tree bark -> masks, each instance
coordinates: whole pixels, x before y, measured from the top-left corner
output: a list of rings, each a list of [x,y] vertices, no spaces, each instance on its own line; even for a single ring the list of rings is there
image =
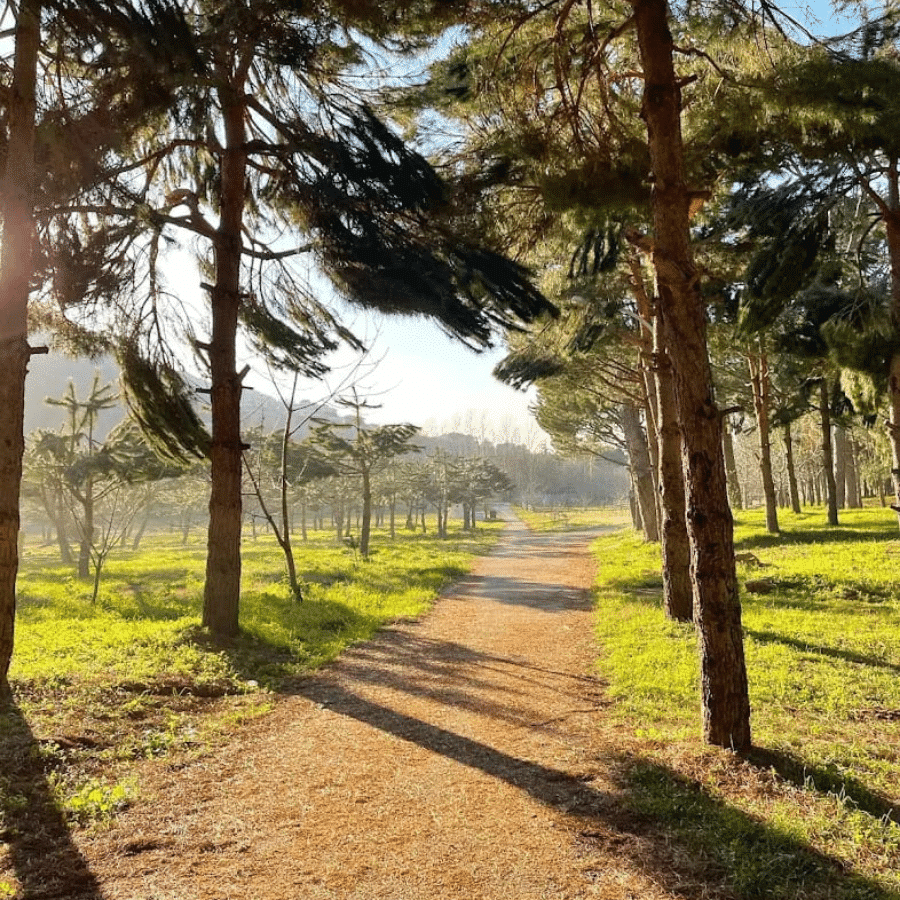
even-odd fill
[[[791,423],[787,421],[783,427],[783,438],[788,479],[790,503],[792,511],[797,514],[801,513],[802,509],[796,473],[796,469],[793,452],[793,441]]]
[[[242,224],[245,201],[246,164],[244,106],[240,91],[229,83],[219,85],[218,93],[222,112],[225,143],[221,163],[220,220],[214,241],[216,282],[212,290],[212,336],[209,352],[211,379],[212,440],[210,449],[211,485],[209,508],[208,548],[202,624],[217,638],[228,639],[237,636],[241,578],[242,452],[240,405],[241,383],[236,368],[236,340],[239,308],[241,303],[240,276],[242,253]]]
[[[750,710],[733,542],[733,523],[728,502],[722,447],[721,415],[714,402],[712,376],[706,340],[705,310],[690,245],[689,227],[690,193],[684,176],[684,152],[681,131],[681,95],[673,60],[673,40],[668,25],[667,0],[633,0],[634,17],[644,77],[642,114],[646,122],[653,180],[652,203],[653,230],[652,251],[658,282],[659,304],[673,370],[675,392],[682,432],[688,527],[691,542],[695,618],[699,642],[703,735],[706,742],[744,752],[751,748]]]
[[[723,450],[726,473],[727,486],[730,503],[733,509],[744,509],[743,497],[734,450],[734,444],[732,432],[727,422],[723,422]]]
[[[895,333],[900,332],[900,181],[896,159],[891,159],[887,175],[888,199],[882,210],[886,233],[891,271],[891,322]],[[889,417],[887,424],[892,456],[892,471],[893,501],[891,507],[897,515],[900,525],[900,351],[895,351],[890,358],[888,369],[888,395]]]
[[[760,468],[766,513],[766,528],[769,533],[776,534],[780,532],[777,515],[777,500],[772,467],[770,426],[769,421],[770,392],[771,387],[767,355],[761,348],[759,352],[750,349],[747,354],[758,434],[760,454]]]
[[[640,420],[637,406],[632,403],[624,403],[621,408],[621,421],[627,451],[636,489],[638,504],[645,537],[648,542],[659,542],[659,532],[656,511],[656,496],[648,447],[648,439]]]
[[[839,510],[846,508],[847,484],[847,456],[848,450],[846,433],[842,426],[836,425],[834,429],[835,475],[835,489],[836,503]]]
[[[857,509],[862,507],[863,490],[860,484],[858,460],[858,453],[859,447],[857,442],[852,436],[848,438],[848,448],[846,468],[846,495],[848,508]]]
[[[366,467],[361,471],[362,483],[362,514],[360,530],[359,547],[359,551],[364,560],[368,558],[371,526],[372,502],[372,496],[370,474]]]
[[[827,378],[823,378],[820,385],[820,415],[822,439],[822,463],[828,511],[828,524],[832,526],[839,526],[836,484],[834,469],[834,465],[831,430],[830,392]]]
[[[16,25],[12,82],[7,102],[7,126],[6,167],[0,199],[3,226],[0,256],[0,417],[0,700],[9,694],[8,674],[13,654],[16,610],[16,584],[19,562],[20,496],[24,448],[24,409],[25,381],[30,352],[27,341],[27,312],[32,270],[34,163],[34,142],[36,103],[36,74],[40,37],[41,0],[22,0]]]

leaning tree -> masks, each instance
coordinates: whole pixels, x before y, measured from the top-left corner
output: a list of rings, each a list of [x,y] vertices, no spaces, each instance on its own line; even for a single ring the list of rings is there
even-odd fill
[[[700,656],[703,733],[709,742],[743,751],[751,745],[750,711],[733,545],[733,530],[722,451],[722,415],[716,401],[707,344],[706,299],[692,240],[692,217],[729,162],[720,142],[686,141],[683,123],[697,118],[707,98],[732,96],[722,78],[717,42],[742,36],[735,16],[743,11],[736,5],[726,12],[692,8],[676,10],[663,0],[634,0],[620,5],[562,0],[539,5],[496,5],[494,52],[483,54],[488,63],[469,80],[465,65],[447,74],[464,76],[449,84],[450,91],[464,96],[470,85],[505,85],[524,66],[535,89],[495,113],[495,118],[507,113],[519,126],[522,142],[493,145],[500,151],[480,161],[484,175],[519,186],[518,209],[533,216],[506,217],[507,230],[530,222],[537,237],[552,225],[537,199],[540,190],[558,203],[597,200],[595,207],[645,203],[645,218],[623,229],[624,238],[652,271],[660,347],[671,367],[676,415],[680,425],[694,601]],[[541,25],[546,36],[540,54],[518,40]],[[535,154],[531,174],[518,164],[522,147],[542,151],[549,145],[554,155]],[[629,124],[625,140],[619,140],[622,121]],[[727,137],[717,117],[718,137]],[[696,61],[713,62],[698,68]]]

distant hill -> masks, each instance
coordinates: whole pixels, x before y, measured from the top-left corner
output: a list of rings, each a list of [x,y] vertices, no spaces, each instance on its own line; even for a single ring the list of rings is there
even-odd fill
[[[37,429],[58,430],[65,422],[65,412],[61,408],[47,404],[45,399],[62,397],[70,380],[74,382],[78,397],[87,397],[95,376],[99,372],[101,384],[119,383],[120,370],[114,359],[106,357],[96,361],[80,358],[72,358],[53,351],[46,355],[36,355],[32,357],[26,382],[25,413],[25,435]],[[242,400],[243,417],[247,428],[261,425],[267,432],[282,427],[285,419],[284,407],[279,400],[259,390],[246,390]],[[123,406],[105,412],[100,416],[98,434],[104,434],[121,421],[125,413]],[[322,418],[339,419],[337,412],[333,408],[325,407],[315,414]]]
[[[419,435],[413,440],[425,456],[440,450],[454,456],[481,456],[492,460],[515,481],[517,499],[525,503],[572,505],[615,502],[628,492],[628,479],[625,467],[601,460],[567,460],[555,454],[542,451],[534,452],[523,446],[508,443],[494,444],[460,432],[437,436]],[[101,384],[118,383],[120,373],[115,361],[109,357],[96,361],[70,358],[58,352],[32,357],[26,385],[25,435],[37,429],[58,430],[65,422],[65,411],[45,402],[47,397],[58,398],[63,395],[70,380],[74,381],[78,397],[87,397],[95,375],[99,371]],[[283,427],[285,412],[281,402],[261,390],[245,390],[242,405],[245,430],[261,426],[266,433]],[[98,426],[98,435],[102,436],[123,419],[125,411],[123,406],[102,413]],[[325,406],[315,411],[316,417],[337,421],[343,418],[334,407]],[[295,415],[294,422],[300,424],[308,410]],[[297,436],[303,438],[309,426],[301,428]]]

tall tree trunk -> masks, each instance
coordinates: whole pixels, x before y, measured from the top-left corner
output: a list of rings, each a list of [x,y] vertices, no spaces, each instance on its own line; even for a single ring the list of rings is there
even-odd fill
[[[655,305],[648,292],[640,259],[637,253],[629,253],[629,264],[631,274],[630,281],[639,316],[639,334],[638,338],[642,394],[646,425],[646,440],[648,448],[655,501],[654,508],[658,531],[662,537],[666,526],[667,516],[665,505],[663,478],[661,470],[663,453],[661,423],[656,342],[659,318],[655,311]],[[663,561],[664,581],[667,564],[666,544],[663,539],[661,548]],[[684,519],[683,488],[681,518]],[[680,468],[680,457],[677,463]]]
[[[777,515],[777,500],[772,467],[770,427],[769,422],[770,390],[771,386],[766,352],[762,348],[758,352],[751,349],[747,353],[757,427],[760,453],[760,469],[763,487],[766,516],[766,526],[769,533],[776,534],[780,532]]]
[[[823,377],[820,387],[820,415],[822,439],[822,465],[828,511],[828,524],[835,527],[839,524],[836,486],[831,431],[830,393],[828,379]]]
[[[703,737],[710,743],[746,752],[751,746],[750,710],[733,542],[733,523],[728,502],[722,447],[721,416],[714,401],[712,376],[706,340],[705,313],[699,277],[691,252],[689,230],[690,193],[684,175],[680,88],[673,62],[673,44],[666,0],[632,0],[644,80],[642,115],[646,122],[653,180],[652,202],[653,232],[651,249],[658,280],[659,304],[672,365],[683,444],[688,528],[691,541],[695,617],[699,643]]]
[[[20,496],[24,448],[24,405],[25,381],[30,352],[27,341],[27,309],[32,269],[35,103],[37,59],[40,41],[41,3],[37,0],[22,0],[17,17],[12,82],[6,102],[7,118],[6,166],[0,199],[3,226],[0,256],[0,698],[9,695],[8,673],[13,653],[16,609],[16,582],[19,562]]]
[[[791,508],[794,513],[799,514],[802,512],[793,451],[793,441],[791,423],[787,421],[783,427],[783,438],[789,487],[790,501]]]
[[[641,424],[637,407],[632,403],[624,403],[621,408],[621,421],[627,451],[636,488],[638,506],[646,540],[650,542],[660,541],[656,511],[656,499],[646,434]]]
[[[363,559],[368,559],[371,526],[372,504],[372,496],[370,474],[364,467],[362,473],[362,513],[359,542],[359,551]]]
[[[744,508],[743,497],[735,455],[732,431],[726,420],[723,424],[723,448],[728,494],[732,508],[741,510]]]
[[[631,487],[628,495],[629,507],[634,530],[638,532],[643,532],[643,522],[641,518],[640,508],[637,499],[637,489],[633,473],[630,473]]]
[[[684,477],[681,460],[682,456],[681,437],[678,421],[671,365],[662,335],[662,323],[657,316],[654,325],[655,343],[655,376],[659,425],[660,464],[659,479],[662,514],[661,536],[663,561],[664,607],[669,618],[679,621],[690,621],[693,616],[693,590],[690,571],[690,545],[687,528]]]
[[[888,199],[882,208],[888,246],[891,271],[891,322],[895,333],[900,332],[900,180],[896,158],[891,158],[887,175]],[[891,445],[893,498],[892,509],[897,513],[900,524],[900,351],[895,350],[890,359],[888,372],[889,418],[887,425]]]
[[[241,379],[236,370],[236,338],[241,295],[242,224],[245,201],[246,163],[244,122],[245,110],[240,91],[229,84],[219,86],[219,100],[222,110],[225,144],[221,161],[220,220],[214,241],[216,283],[212,290],[212,338],[208,350],[211,376],[212,443],[210,448],[211,486],[209,507],[208,550],[204,596],[203,623],[215,637],[228,639],[237,635],[241,579],[242,467],[243,448],[240,417]]]
[[[862,489],[860,484],[858,460],[859,447],[857,441],[851,436],[848,440],[848,446],[846,476],[846,490],[847,504],[849,508],[857,509],[862,507]]]

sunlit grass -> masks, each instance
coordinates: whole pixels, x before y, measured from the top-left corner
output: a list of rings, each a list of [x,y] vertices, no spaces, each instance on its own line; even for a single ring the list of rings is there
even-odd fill
[[[530,509],[516,507],[514,512],[534,531],[561,531],[603,527],[618,527],[626,525],[630,520],[627,509],[617,507],[561,507]]]
[[[201,612],[205,546],[199,539],[183,547],[173,535],[146,539],[138,553],[123,550],[106,565],[97,604],[90,604],[91,586],[45,550],[26,550],[20,577],[16,651],[11,672],[13,683],[45,678],[147,678],[154,672],[219,678],[229,673],[224,653],[190,641]],[[400,533],[394,542],[376,532],[372,556],[366,562],[328,535],[320,535],[295,547],[296,564],[303,586],[304,603],[294,602],[285,576],[283,555],[271,535],[245,541],[243,547],[241,615],[243,637],[230,651],[233,656],[256,646],[258,662],[267,650],[278,656],[277,675],[291,675],[331,658],[345,645],[368,636],[388,620],[422,614],[447,582],[464,574],[472,554],[485,551],[495,538],[500,523],[489,523],[473,534],[458,532],[445,541],[431,534]],[[244,658],[247,677],[272,677],[270,664],[257,673]]]
[[[698,669],[694,628],[666,621],[662,613],[659,550],[628,530],[599,539],[595,546],[599,562],[597,627],[601,645],[600,670],[607,679],[619,722],[630,728],[646,751],[653,778],[635,774],[634,802],[667,820],[674,830],[684,827],[686,810],[695,800],[676,802],[678,794],[700,787],[716,810],[724,806],[766,827],[754,850],[762,859],[731,858],[730,866],[739,896],[805,896],[785,873],[802,845],[824,857],[812,866],[821,878],[832,860],[878,881],[849,884],[822,896],[900,896],[900,835],[900,581],[897,570],[900,547],[896,518],[889,510],[842,511],[840,528],[828,529],[821,511],[796,516],[781,512],[782,536],[765,535],[762,512],[739,513],[736,522],[736,550],[754,555],[738,566],[756,751],[737,779],[732,765],[700,745]],[[710,813],[691,822],[697,840],[709,848],[725,848],[728,839],[720,832],[729,814]]]
[[[368,562],[324,532],[295,545],[296,565],[303,584],[303,603],[295,602],[287,582],[283,554],[271,536],[244,537],[240,637],[218,646],[199,629],[206,550],[203,537],[182,546],[179,535],[148,536],[137,553],[125,548],[114,551],[106,565],[97,603],[91,604],[91,584],[73,577],[72,567],[61,563],[54,548],[25,544],[20,575],[16,643],[11,675],[15,706],[0,718],[0,826],[21,816],[16,798],[37,792],[46,767],[56,772],[44,792],[72,820],[102,819],[127,802],[132,792],[121,789],[135,760],[179,753],[196,753],[224,738],[237,724],[271,708],[273,693],[388,623],[424,613],[447,584],[467,572],[473,555],[488,551],[503,525],[485,522],[474,534],[453,530],[445,541],[430,533],[399,532],[395,541],[382,531],[373,533],[373,551]],[[28,760],[45,760],[36,767]]]

